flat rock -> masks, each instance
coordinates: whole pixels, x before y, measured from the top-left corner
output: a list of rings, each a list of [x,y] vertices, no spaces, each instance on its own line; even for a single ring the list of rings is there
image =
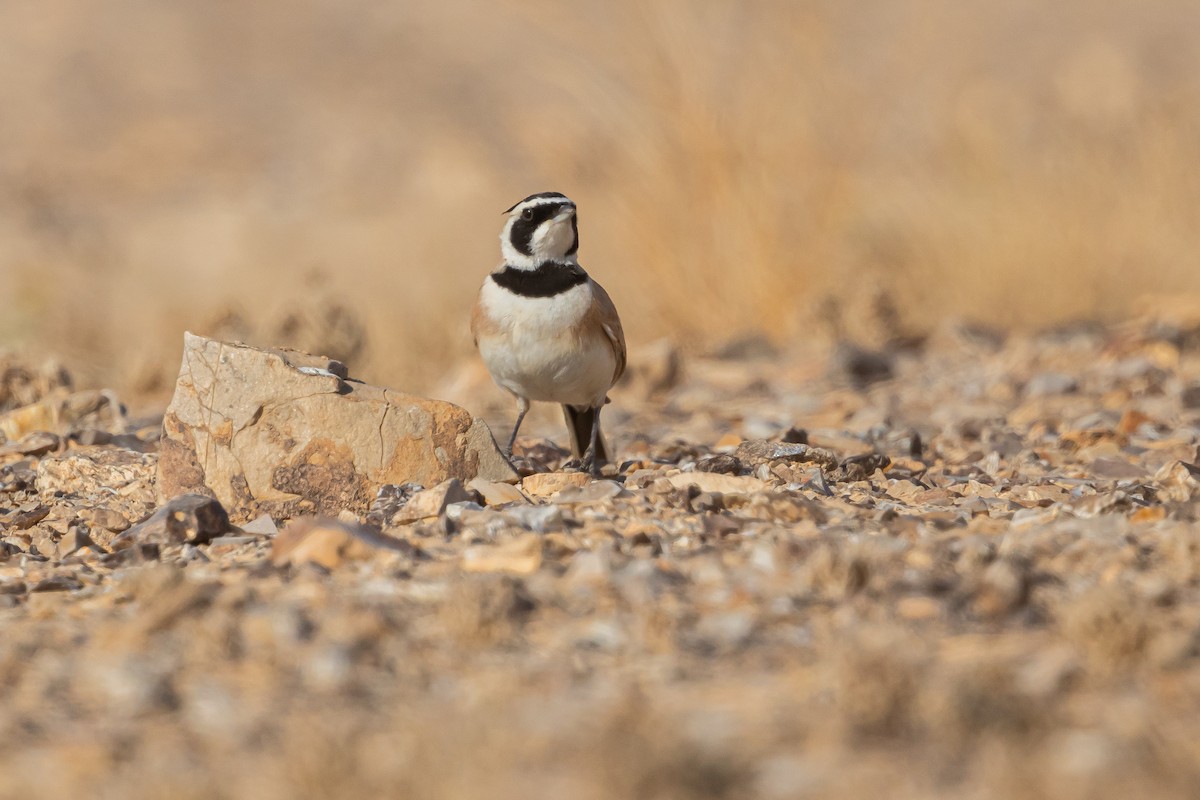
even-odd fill
[[[62,455],[42,457],[36,467],[36,485],[42,496],[52,496],[57,493],[84,496],[99,494],[114,495],[132,501],[143,501],[153,506],[155,501],[153,482],[157,459],[155,455],[118,448],[94,446],[78,448]]]
[[[553,497],[552,502],[563,505],[591,503],[600,502],[628,494],[619,483],[609,480],[596,480],[584,486],[565,489]]]
[[[9,442],[19,440],[28,434],[36,432],[47,432],[63,435],[89,428],[116,432],[123,427],[124,421],[119,402],[111,391],[101,390],[91,390],[72,392],[65,387],[57,387],[36,401],[0,414],[0,432]]]
[[[734,455],[743,464],[751,468],[773,461],[786,461],[806,463],[816,463],[831,469],[838,465],[838,457],[832,452],[800,443],[779,442],[759,439],[743,441],[737,447]],[[728,470],[709,470],[715,472],[720,472]]]
[[[495,545],[478,545],[467,548],[462,555],[461,564],[463,571],[488,573],[495,572],[522,575],[528,575],[537,571],[542,563],[542,537],[536,534],[525,534],[515,539]]]
[[[519,488],[512,484],[495,481],[482,480],[477,478],[468,482],[467,487],[480,495],[485,503],[490,506],[502,505],[510,503],[529,503],[528,499]]]
[[[521,481],[521,488],[528,496],[540,498],[548,497],[568,488],[585,486],[592,480],[590,476],[581,472],[556,472],[554,473],[539,473],[528,476]]]
[[[51,510],[49,506],[34,502],[27,508],[23,507],[0,517],[0,527],[10,527],[20,530],[27,530],[47,517]]]
[[[315,564],[333,570],[345,562],[365,560],[382,551],[409,553],[413,548],[407,543],[367,527],[319,517],[308,517],[294,520],[273,540],[271,560],[275,566]]]
[[[686,488],[692,485],[697,486],[700,492],[712,492],[724,494],[749,494],[766,490],[770,487],[766,482],[754,477],[705,472],[686,472],[669,476],[665,479],[673,486],[677,488]]]
[[[60,436],[46,431],[38,431],[27,434],[17,441],[8,443],[0,446],[0,457],[13,455],[28,456],[35,456],[42,455],[58,448],[61,442]]]
[[[268,536],[272,537],[278,534],[278,528],[269,514],[264,514],[241,526],[242,530],[246,533],[261,536]]]
[[[158,475],[160,497],[194,491],[215,496],[228,508],[234,520],[243,521],[267,513],[276,519],[314,513],[334,515],[345,509],[364,515],[381,485],[413,482],[430,487],[449,479],[515,480],[516,475],[497,447],[486,424],[455,405],[347,380],[342,364],[292,351],[268,350],[217,341],[188,333],[174,396],[164,418]]]

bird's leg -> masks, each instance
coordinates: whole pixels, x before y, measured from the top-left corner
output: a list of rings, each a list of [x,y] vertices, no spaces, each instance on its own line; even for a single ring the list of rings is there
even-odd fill
[[[591,432],[590,441],[581,461],[581,467],[588,472],[594,477],[600,477],[600,466],[598,462],[597,455],[599,449],[600,427],[600,412],[603,407],[596,407]]]
[[[518,405],[518,414],[505,454],[507,458],[511,461],[516,440],[519,430],[524,418],[529,410],[530,404],[526,398],[521,397],[517,397]]]

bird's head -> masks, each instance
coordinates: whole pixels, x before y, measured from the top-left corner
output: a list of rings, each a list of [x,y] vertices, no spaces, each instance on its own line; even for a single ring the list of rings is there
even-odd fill
[[[542,192],[523,199],[505,211],[508,217],[501,234],[501,248],[505,263],[518,268],[534,268],[547,261],[575,263],[579,243],[575,203],[562,194],[557,192]]]

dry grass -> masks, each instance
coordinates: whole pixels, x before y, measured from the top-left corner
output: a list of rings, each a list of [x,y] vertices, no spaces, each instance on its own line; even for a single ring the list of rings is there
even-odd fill
[[[613,291],[635,340],[662,335],[698,343],[756,328],[780,337],[811,336],[825,297],[843,298],[845,334],[870,335],[860,309],[878,290],[894,294],[906,324],[920,329],[947,315],[1018,326],[1121,313],[1144,291],[1200,290],[1200,234],[1191,217],[1200,199],[1198,48],[1188,0],[992,4],[907,0],[863,9],[833,2],[521,3],[504,7],[472,0],[409,4],[263,2],[233,15],[201,2],[57,0],[0,8],[0,97],[7,119],[0,131],[0,343],[50,347],[90,380],[152,397],[171,375],[184,327],[333,350],[348,346],[358,374],[380,382],[426,387],[469,349],[463,320],[479,278],[496,260],[497,211],[531,190],[561,188],[582,204],[584,261]],[[329,318],[330,303],[350,312]]]

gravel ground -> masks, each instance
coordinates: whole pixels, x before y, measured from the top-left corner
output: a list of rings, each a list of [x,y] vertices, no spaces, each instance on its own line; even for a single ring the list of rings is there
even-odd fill
[[[63,374],[7,363],[0,402],[10,408],[0,467],[0,797],[508,798],[1193,797],[1200,795],[1200,528],[1200,323],[1139,320],[1113,327],[1083,325],[1027,337],[958,328],[879,353],[843,347],[830,357],[743,340],[705,358],[650,351],[605,414],[623,463],[596,482],[560,469],[565,454],[547,440],[524,439],[521,491],[493,484],[431,488],[420,503],[394,491],[364,520],[260,520],[206,542],[153,537],[134,525],[154,511],[155,420],[124,420],[107,394],[67,391]],[[24,434],[13,418],[50,397],[59,410],[44,426],[58,435]]]

